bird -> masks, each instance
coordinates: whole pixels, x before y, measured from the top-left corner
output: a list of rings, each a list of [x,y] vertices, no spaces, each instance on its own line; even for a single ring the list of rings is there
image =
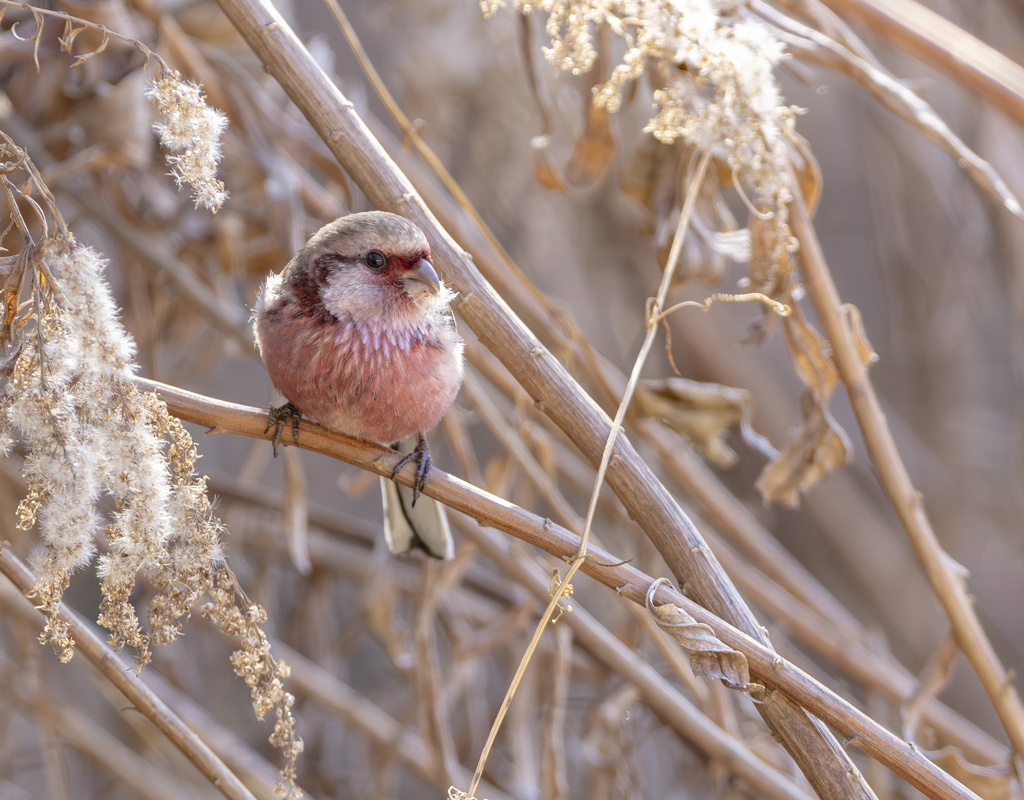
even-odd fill
[[[451,558],[453,545],[442,505],[420,495],[429,478],[432,464],[426,434],[441,418],[458,394],[463,378],[464,342],[457,332],[450,302],[457,296],[439,277],[433,265],[429,243],[418,226],[397,214],[373,210],[341,217],[318,230],[280,273],[269,274],[258,294],[252,318],[256,344],[271,381],[288,402],[268,412],[268,432],[273,425],[275,454],[283,426],[291,419],[293,439],[298,443],[298,420],[303,416],[333,431],[401,450],[404,455],[391,478],[410,460],[418,466],[412,491],[382,478],[387,544],[396,555],[418,547],[437,558]]]

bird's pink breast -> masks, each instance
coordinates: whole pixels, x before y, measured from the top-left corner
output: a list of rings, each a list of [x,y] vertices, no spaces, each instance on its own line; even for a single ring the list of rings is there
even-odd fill
[[[257,329],[262,357],[275,387],[307,417],[333,430],[387,445],[428,430],[438,422],[458,392],[462,378],[462,344],[457,335],[446,330],[428,335],[418,329],[397,331],[339,321],[324,322],[284,310],[261,321]]]

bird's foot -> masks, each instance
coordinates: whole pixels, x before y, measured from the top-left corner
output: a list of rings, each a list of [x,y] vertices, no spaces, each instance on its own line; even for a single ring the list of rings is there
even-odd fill
[[[432,466],[432,462],[428,443],[424,433],[417,434],[418,442],[413,452],[404,456],[392,471],[392,481],[407,463],[414,461],[417,466],[415,477],[413,484],[413,493],[412,506],[414,506],[429,478]]]
[[[298,446],[299,424],[302,412],[289,402],[279,407],[269,407],[266,427],[264,433],[268,432],[272,426],[275,430],[271,440],[275,458],[277,454],[277,449],[280,442],[282,431],[287,420],[291,419],[292,434],[294,442]]]

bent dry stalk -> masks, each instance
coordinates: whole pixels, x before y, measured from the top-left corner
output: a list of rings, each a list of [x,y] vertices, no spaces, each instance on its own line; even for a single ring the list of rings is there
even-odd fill
[[[761,643],[716,616],[680,593],[661,585],[652,601],[658,605],[670,603],[683,609],[698,622],[710,626],[721,641],[746,656],[752,675],[765,685],[775,687],[889,769],[934,800],[980,800],[977,796],[923,756],[913,745],[903,741]],[[562,527],[436,469],[423,493],[488,526],[509,534],[566,561],[578,554],[580,539]],[[266,411],[214,399],[155,382],[136,379],[142,389],[155,391],[177,417],[206,427],[210,433],[232,433],[269,441],[271,434],[265,432]],[[300,447],[342,460],[378,475],[389,476],[401,454],[329,431],[306,421],[301,422]],[[583,560],[580,570],[642,607],[653,579],[600,548],[589,546],[590,557]],[[403,473],[395,479],[410,486],[413,477]]]
[[[500,357],[543,410],[568,434],[593,464],[599,464],[612,424],[567,372],[509,310],[425,206],[409,182],[370,133],[352,105],[331,82],[277,11],[252,0],[218,0],[222,9],[321,136],[375,208],[400,213],[415,222],[427,235],[435,261],[460,294],[456,309],[477,334],[483,344]],[[608,468],[608,482],[678,576],[711,608],[733,620],[752,636],[764,637],[762,629],[690,521],[626,439],[620,438]],[[777,707],[757,709],[772,714],[769,724],[820,792],[843,797],[871,797],[870,791],[861,779],[851,782],[850,775],[860,775],[827,730],[782,697]]]

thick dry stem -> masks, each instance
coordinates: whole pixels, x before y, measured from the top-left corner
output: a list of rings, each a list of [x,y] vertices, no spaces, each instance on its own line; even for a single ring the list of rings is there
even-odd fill
[[[934,800],[978,800],[977,796],[920,754],[914,746],[903,741],[770,649],[676,591],[662,585],[656,597],[656,604],[673,603],[700,622],[713,628],[718,638],[747,657],[752,676],[760,683],[780,691],[848,740]],[[577,554],[580,537],[553,523],[436,469],[423,493],[485,525],[505,532],[566,561]],[[175,417],[207,427],[215,433],[233,433],[267,440],[264,410],[216,400],[166,385],[138,379],[140,390],[155,391]],[[383,476],[390,475],[401,454],[380,446],[329,431],[305,420],[300,425],[300,446],[338,459]],[[636,603],[643,606],[652,578],[599,548],[593,547],[580,570]],[[398,474],[397,481],[411,487],[411,469]]]
[[[685,442],[653,419],[634,420],[634,427],[659,456],[665,466],[682,487],[692,493],[714,525],[709,527],[693,510],[687,510],[707,538],[723,566],[745,596],[770,617],[783,624],[792,635],[863,686],[879,691],[899,706],[913,695],[918,683],[916,677],[892,659],[880,657],[866,648],[867,638],[856,619],[803,570],[735,497],[730,494]],[[921,711],[942,741],[962,749],[970,760],[985,765],[1006,764],[1010,750],[933,697]],[[502,392],[513,397],[518,389],[505,371],[479,347],[466,347],[469,360]],[[715,535],[715,529],[729,532],[731,538],[753,564],[743,562],[726,541]],[[623,376],[607,373],[611,380]],[[508,435],[496,435],[501,442]]]
[[[693,746],[743,779],[760,794],[773,798],[808,798],[805,793],[781,774],[757,758],[742,742],[730,735],[688,701],[649,665],[643,661],[595,618],[583,609],[574,607],[572,611],[563,614],[558,625],[569,625],[578,643],[600,661],[623,676],[635,686],[651,710]],[[526,561],[513,555],[496,536],[467,518],[456,515],[454,522],[459,529],[480,547],[481,551],[515,581],[529,590],[538,601],[547,604],[549,581]]]
[[[339,162],[376,208],[400,213],[420,226],[430,243],[435,261],[460,295],[454,306],[487,348],[498,356],[538,405],[568,435],[594,465],[599,462],[611,428],[610,420],[514,314],[477,271],[471,260],[442,227],[345,98],[316,63],[275,8],[253,0],[217,0],[223,11],[327,144]],[[709,608],[765,644],[763,630],[691,522],[624,436],[618,438],[606,479],[687,590]],[[856,769],[824,727],[795,708],[782,704],[780,714],[769,723],[822,797],[874,797],[864,780],[850,780]]]
[[[950,620],[956,638],[986,690],[1017,754],[1024,757],[1024,708],[1008,674],[987,637],[973,608],[957,565],[941,546],[925,511],[921,495],[915,488],[899,453],[878,399],[845,321],[839,296],[805,207],[798,193],[790,208],[793,230],[800,242],[800,260],[807,288],[832,348],[834,362],[847,391],[875,472],[893,507],[937,596]]]

